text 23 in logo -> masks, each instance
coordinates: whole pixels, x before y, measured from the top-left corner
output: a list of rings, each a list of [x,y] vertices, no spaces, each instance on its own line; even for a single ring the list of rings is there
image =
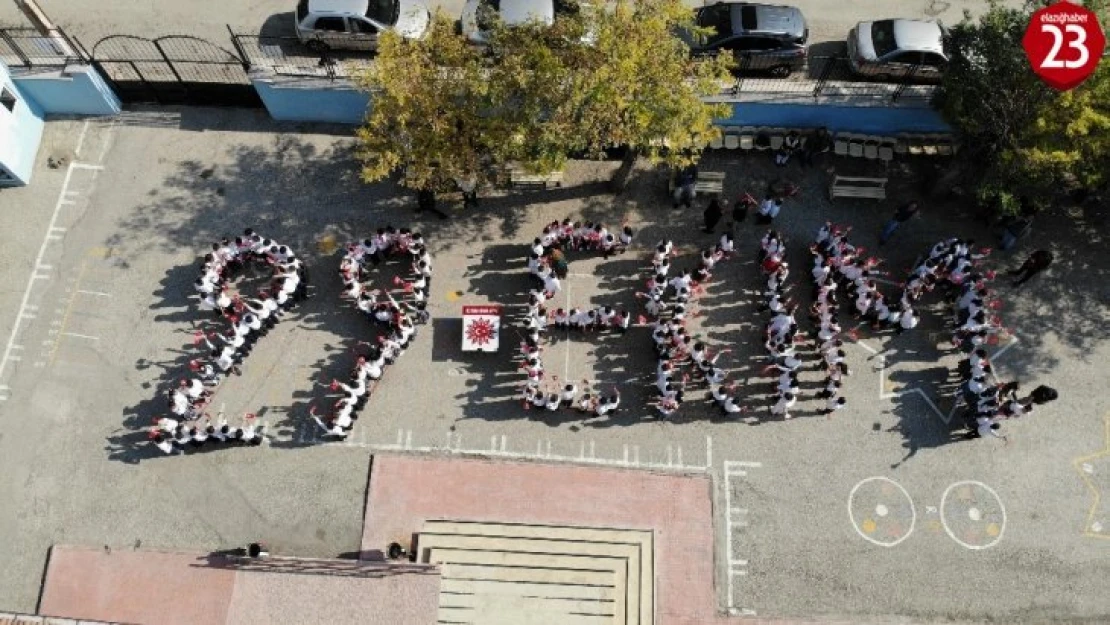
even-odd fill
[[[1061,1],[1033,13],[1022,42],[1034,72],[1052,88],[1063,91],[1075,88],[1095,72],[1105,48],[1106,40],[1095,13],[1085,7],[1065,1]]]

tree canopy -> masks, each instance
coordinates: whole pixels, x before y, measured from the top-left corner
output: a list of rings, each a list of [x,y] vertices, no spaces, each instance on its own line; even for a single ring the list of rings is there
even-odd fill
[[[532,23],[509,26],[495,21],[487,37],[489,46],[474,46],[456,31],[454,22],[437,11],[423,40],[407,41],[391,33],[382,35],[375,64],[359,77],[359,84],[372,95],[366,122],[358,131],[363,179],[374,182],[401,171],[406,187],[446,190],[458,179],[493,184],[500,168],[512,164],[537,174],[560,169],[571,153],[599,154],[607,148],[623,145],[650,158],[681,166],[693,162],[718,131],[712,119],[728,115],[721,106],[703,103],[703,97],[717,94],[729,75],[731,58],[694,59],[675,33],[680,28],[693,29],[692,12],[678,0],[622,0],[609,10],[582,0],[578,13],[557,18],[553,24]]]
[[[1023,9],[1006,8],[992,0],[988,11],[975,21],[966,13],[963,21],[952,29],[949,43],[951,60],[937,101],[941,111],[963,136],[960,166],[966,172],[980,200],[993,204],[1005,214],[1019,211],[1022,197],[1035,206],[1045,207],[1058,202],[1065,192],[1103,190],[1110,181],[1110,64],[1104,59],[1094,74],[1078,88],[1060,93],[1047,86],[1033,72],[1020,42],[1034,10],[1044,3],[1031,2]],[[1106,25],[1106,0],[1087,3]]]

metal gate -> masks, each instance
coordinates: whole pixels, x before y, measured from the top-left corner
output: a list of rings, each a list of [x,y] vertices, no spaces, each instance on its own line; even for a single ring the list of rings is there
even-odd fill
[[[150,103],[207,106],[261,107],[262,103],[247,76],[249,65],[242,57],[203,39],[189,36],[168,36],[151,39],[125,35],[104,37],[94,45],[90,55],[94,67],[112,84],[121,100],[127,103]]]

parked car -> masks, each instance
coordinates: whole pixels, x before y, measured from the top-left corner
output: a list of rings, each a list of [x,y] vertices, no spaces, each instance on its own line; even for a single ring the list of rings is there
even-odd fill
[[[331,49],[366,50],[377,50],[379,34],[392,29],[405,38],[418,39],[424,36],[430,20],[428,7],[419,0],[300,0],[295,11],[295,29],[298,39],[313,51],[322,52]]]
[[[494,20],[499,19],[509,26],[524,24],[530,21],[537,21],[548,25],[553,24],[557,16],[578,14],[587,6],[575,0],[467,0],[463,9],[459,25],[461,31],[471,43],[482,45],[488,43],[488,33]]]
[[[945,30],[939,22],[930,20],[889,19],[870,22],[860,22],[850,32],[847,40],[849,64],[855,73],[882,81],[899,80],[909,80],[923,82],[939,82],[949,60],[944,50]]]
[[[695,22],[700,27],[713,29],[714,33],[707,37],[697,37],[688,32],[680,34],[695,55],[734,54],[740,71],[767,72],[777,77],[785,77],[805,67],[807,51],[808,28],[802,12],[797,7],[739,2],[730,2],[726,0],[708,4],[696,10]]]

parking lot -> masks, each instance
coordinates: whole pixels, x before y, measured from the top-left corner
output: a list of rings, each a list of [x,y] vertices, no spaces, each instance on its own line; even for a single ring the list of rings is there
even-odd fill
[[[740,421],[722,420],[696,390],[673,420],[657,419],[646,404],[654,368],[647,331],[636,327],[623,336],[554,337],[546,357],[553,374],[622,391],[622,410],[608,419],[525,411],[517,400],[516,329],[508,325],[499,354],[462,354],[459,317],[461,304],[495,302],[512,310],[524,302],[526,244],[551,220],[570,217],[631,224],[638,232],[636,249],[612,259],[575,255],[559,306],[635,305],[648,245],[667,235],[683,250],[678,268],[717,237],[697,232],[701,212],[670,209],[662,173],[642,167],[627,194],[615,199],[601,185],[613,163],[571,163],[563,189],[486,198],[476,211],[448,207],[449,220],[413,214],[411,197],[388,184],[368,186],[358,182],[345,131],[273,124],[261,113],[170,109],[129,112],[117,120],[51,123],[40,155],[70,155],[70,164],[56,171],[41,166],[31,187],[0,192],[6,285],[0,300],[2,413],[0,533],[11,538],[0,546],[0,607],[33,611],[47,548],[53,543],[217,550],[261,539],[283,554],[332,557],[357,551],[368,467],[373,449],[462,454],[711,473],[716,479],[719,605],[760,615],[901,615],[919,619],[1100,622],[1110,614],[1106,492],[1110,487],[1103,367],[1107,360],[1106,260],[1087,258],[1073,241],[1106,225],[1090,220],[1044,222],[1035,236],[1060,258],[1050,272],[1017,291],[999,286],[1013,338],[995,346],[1000,376],[1059,388],[1060,400],[1007,427],[1011,441],[953,441],[949,433],[952,398],[940,391],[957,359],[944,344],[940,301],[916,332],[898,337],[861,331],[849,350],[848,407],[830,419],[816,414],[817,400],[804,401],[792,422],[766,420],[768,381],[762,376],[756,246],[764,230],[749,222],[737,225],[737,257],[724,261],[690,325],[711,343],[733,349],[721,359],[743,390],[748,410]],[[262,448],[204,450],[181,457],[162,457],[146,443],[143,428],[162,408],[155,395],[184,372],[196,330],[210,321],[190,296],[196,258],[207,242],[250,226],[292,246],[310,262],[314,296],[263,340],[215,399],[232,419],[251,411],[270,423],[272,439]],[[430,324],[391,369],[345,443],[320,443],[307,409],[327,403],[327,381],[349,370],[354,344],[370,335],[368,324],[338,296],[336,243],[386,224],[422,230],[435,258]],[[907,183],[894,184],[889,204],[825,200],[823,170],[774,170],[766,157],[709,154],[702,168],[725,172],[729,199],[786,174],[804,190],[784,208],[777,227],[788,237],[798,297],[807,297],[808,240],[826,218],[853,224],[855,242],[870,247],[894,203],[915,192]],[[877,254],[886,259],[892,282],[933,241],[961,232],[987,242],[990,234],[957,207],[931,205]],[[1006,267],[1032,248],[1032,239],[1010,257],[991,257],[992,266]],[[821,374],[807,371],[802,386],[811,390]]]

